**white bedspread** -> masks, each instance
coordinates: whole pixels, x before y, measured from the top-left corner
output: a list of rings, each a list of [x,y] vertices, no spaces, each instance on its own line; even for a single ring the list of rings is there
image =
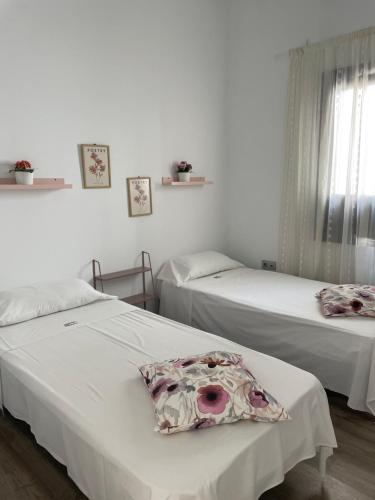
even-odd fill
[[[282,481],[284,473],[301,460],[313,456],[319,447],[335,447],[336,443],[329,413],[326,396],[319,382],[310,374],[279,361],[203,332],[184,326],[116,301],[109,301],[0,329],[1,355],[1,376],[4,404],[13,415],[28,422],[39,443],[67,467],[69,475],[91,500],[255,500],[265,490]],[[242,353],[246,362],[262,384],[284,404],[292,416],[292,420],[275,424],[246,422],[166,436],[154,432],[153,406],[136,366],[150,361],[203,352],[214,349],[224,349]],[[73,321],[78,323],[63,326]]]
[[[179,289],[163,281],[161,297],[161,314],[168,317],[227,338],[253,349],[269,354],[315,374],[325,387],[349,396],[349,407],[375,414],[375,320],[370,318],[326,318],[322,316],[315,294],[328,284],[278,273],[243,268],[217,274],[218,278],[211,276],[191,281]]]

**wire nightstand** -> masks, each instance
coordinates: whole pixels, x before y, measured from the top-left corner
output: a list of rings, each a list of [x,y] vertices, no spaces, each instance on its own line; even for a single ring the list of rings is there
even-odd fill
[[[99,282],[100,283],[101,291],[104,292],[104,283],[116,279],[124,279],[131,276],[142,274],[142,293],[122,298],[120,300],[133,305],[139,305],[143,304],[143,308],[146,309],[149,301],[154,301],[155,310],[156,312],[156,294],[150,253],[142,250],[142,264],[141,266],[104,274],[101,271],[101,264],[97,259],[92,259],[93,285],[96,290]],[[146,293],[146,273],[150,272],[152,287],[152,293]],[[148,260],[148,264],[146,267],[146,258]]]

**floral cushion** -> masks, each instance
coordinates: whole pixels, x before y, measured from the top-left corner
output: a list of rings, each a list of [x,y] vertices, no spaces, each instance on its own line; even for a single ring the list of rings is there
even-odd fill
[[[322,313],[326,316],[355,316],[359,315],[369,317],[375,317],[375,286],[365,285],[344,284],[325,288],[316,295],[321,301],[322,307]]]
[[[287,420],[289,417],[285,409],[269,394],[263,390],[249,370],[243,364],[242,355],[215,351],[204,354],[146,365],[139,367],[154,404],[157,423],[155,430],[166,434],[195,429],[200,429],[216,425],[235,422],[242,419],[266,422],[275,422],[281,420]]]

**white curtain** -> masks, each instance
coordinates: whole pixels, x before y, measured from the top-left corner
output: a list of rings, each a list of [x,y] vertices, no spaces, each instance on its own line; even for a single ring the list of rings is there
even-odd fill
[[[324,43],[309,46],[291,51],[290,58],[286,161],[283,186],[279,265],[282,272],[334,283],[375,283],[375,28],[338,38]]]

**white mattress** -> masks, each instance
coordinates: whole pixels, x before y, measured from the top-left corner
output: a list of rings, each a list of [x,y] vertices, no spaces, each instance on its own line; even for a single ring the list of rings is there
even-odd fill
[[[315,454],[320,447],[329,452],[336,444],[325,393],[317,379],[310,374],[277,360],[206,333],[184,326],[116,301],[98,303],[1,329],[1,378],[4,404],[14,416],[29,422],[38,442],[67,467],[69,475],[89,498],[100,500],[255,500],[261,493],[282,481],[284,473],[300,461]],[[166,436],[153,431],[155,423],[152,404],[137,367],[146,362],[213,350],[224,349],[242,353],[246,362],[262,384],[285,405],[293,420],[273,424],[246,422]],[[78,323],[64,327],[73,320]]]
[[[349,407],[375,414],[375,320],[370,318],[327,318],[322,315],[315,294],[328,284],[278,273],[241,268],[194,280],[178,288],[163,281],[161,288],[161,314],[168,317],[232,340],[248,347],[281,359],[316,375],[324,387],[349,396]]]

